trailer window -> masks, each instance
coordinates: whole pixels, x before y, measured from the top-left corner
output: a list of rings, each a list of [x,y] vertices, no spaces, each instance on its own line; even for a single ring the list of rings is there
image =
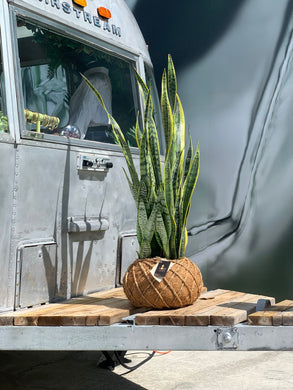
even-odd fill
[[[2,55],[1,38],[0,40],[0,134],[8,132],[8,123],[6,107],[5,94],[4,82],[3,71]],[[1,37],[1,29],[0,31],[0,39]]]
[[[21,69],[21,75],[26,124],[26,133],[36,132],[52,134],[59,137],[69,137],[109,143],[114,143],[107,115],[92,92],[82,79],[81,74],[84,74],[101,94],[108,110],[120,125],[130,146],[135,146],[135,139],[133,133],[138,107],[136,86],[133,75],[133,64],[130,62],[74,40],[57,34],[35,24],[29,23],[22,18],[18,18],[17,25],[19,54]]]

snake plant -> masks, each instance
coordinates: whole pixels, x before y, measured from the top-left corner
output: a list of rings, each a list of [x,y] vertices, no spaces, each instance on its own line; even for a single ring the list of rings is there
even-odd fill
[[[100,94],[83,75],[85,81],[93,91],[107,113],[112,126],[114,137],[121,147],[128,167],[129,175],[124,171],[137,207],[137,237],[139,245],[139,259],[159,256],[169,259],[176,259],[184,256],[187,243],[187,231],[186,227],[187,219],[190,210],[191,198],[198,178],[200,157],[198,145],[194,154],[191,137],[189,133],[189,146],[185,152],[185,121],[183,109],[177,91],[177,83],[173,60],[169,54],[167,68],[163,73],[161,87],[161,111],[166,147],[164,169],[161,164],[160,148],[157,129],[153,114],[153,104],[150,90],[136,71],[136,77],[142,96],[144,104],[144,112],[143,129],[141,130],[137,118],[135,132],[136,140],[139,151],[139,160],[140,172],[138,173],[135,167],[129,146],[118,124],[107,110]]]

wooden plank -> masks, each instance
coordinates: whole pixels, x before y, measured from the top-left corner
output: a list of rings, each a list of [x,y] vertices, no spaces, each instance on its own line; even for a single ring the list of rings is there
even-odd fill
[[[253,313],[248,316],[248,325],[252,325],[269,326],[273,325],[273,320],[274,316],[279,315],[277,316],[281,315],[278,313],[286,311],[292,302],[292,301],[288,300],[284,300],[267,309],[267,310],[260,311]],[[275,324],[279,322],[281,318],[277,317],[274,322]]]
[[[181,326],[186,325],[186,318],[196,314],[196,312],[211,306],[214,306],[218,303],[229,301],[233,297],[241,295],[242,293],[219,289],[214,291],[209,292],[202,294],[200,298],[192,305],[182,308],[178,309],[166,310],[158,310],[150,311],[146,313],[136,316],[135,321],[136,325],[174,325]]]
[[[283,311],[283,326],[292,326],[293,324],[293,308],[291,304],[291,308],[290,306],[284,313]]]
[[[251,294],[246,294],[239,299],[237,298],[228,303],[218,306],[218,311],[211,314],[211,319],[210,321],[211,325],[226,326],[233,326],[237,324],[242,322],[247,321],[248,314],[255,312],[257,303],[259,299],[266,299],[270,301],[271,305],[275,304],[275,300],[273,297],[269,297]]]
[[[98,325],[100,326],[111,325],[115,323],[120,322],[123,318],[133,314],[144,312],[144,311],[148,309],[142,307],[138,308],[132,306],[130,309],[126,309],[122,310],[115,309],[107,310],[102,312],[99,318]]]
[[[284,325],[283,317],[287,312],[291,312],[293,308],[293,301],[287,300],[283,302],[287,302],[286,307],[287,305],[286,310],[284,307],[284,310],[280,310],[277,314],[273,315],[272,320],[272,325],[275,326],[280,326]],[[288,315],[285,315],[285,324],[287,323],[286,316]],[[289,316],[290,318],[290,313]],[[290,320],[289,321],[290,323]]]

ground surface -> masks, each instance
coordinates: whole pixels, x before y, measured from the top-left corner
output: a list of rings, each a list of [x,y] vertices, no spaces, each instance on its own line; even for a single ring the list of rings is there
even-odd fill
[[[114,372],[98,368],[97,363],[101,361],[103,356],[99,353],[57,352],[0,352],[0,390],[110,390],[114,389],[125,390],[210,390],[214,389],[245,390],[272,390],[279,389],[286,390],[293,389],[293,352],[172,352],[166,355],[157,354],[147,363],[131,373],[125,374],[126,370],[120,366],[116,367]],[[147,357],[146,353],[129,352],[132,363],[138,363],[141,359]]]

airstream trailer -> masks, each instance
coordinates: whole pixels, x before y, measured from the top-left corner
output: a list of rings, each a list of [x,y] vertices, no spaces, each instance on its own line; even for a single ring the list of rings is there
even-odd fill
[[[136,326],[131,318],[108,326],[80,326],[78,322],[68,326],[26,326],[33,324],[5,323],[5,313],[25,313],[29,310],[64,300],[114,288],[121,285],[121,277],[129,263],[135,259],[137,250],[135,208],[122,168],[126,165],[121,151],[112,138],[107,117],[94,96],[82,81],[81,73],[85,75],[100,92],[108,109],[120,124],[136,161],[138,157],[132,130],[136,120],[137,112],[142,110],[133,68],[149,83],[153,83],[152,65],[146,45],[135,19],[123,0],[2,0],[0,4],[0,149],[0,211],[1,225],[0,248],[0,350],[65,350],[190,349],[206,350],[229,349],[293,349],[292,341],[288,342],[290,327],[270,328],[241,325],[227,329],[220,326]],[[156,120],[160,129],[158,101],[153,87]]]
[[[100,91],[108,108],[121,124],[130,147],[135,145],[130,128],[134,125],[140,104],[133,70],[135,66],[142,76],[151,78],[151,64],[147,48],[136,22],[123,1],[99,2],[91,0],[83,1],[21,1],[1,2],[1,14],[2,64],[1,69],[1,193],[2,207],[0,307],[1,311],[27,307],[86,293],[113,287],[119,282],[121,268],[117,269],[117,261],[125,252],[135,254],[135,214],[122,169],[123,159],[118,146],[113,140],[106,115],[96,98],[82,80],[80,73],[84,74]],[[123,270],[127,264],[122,263]]]

